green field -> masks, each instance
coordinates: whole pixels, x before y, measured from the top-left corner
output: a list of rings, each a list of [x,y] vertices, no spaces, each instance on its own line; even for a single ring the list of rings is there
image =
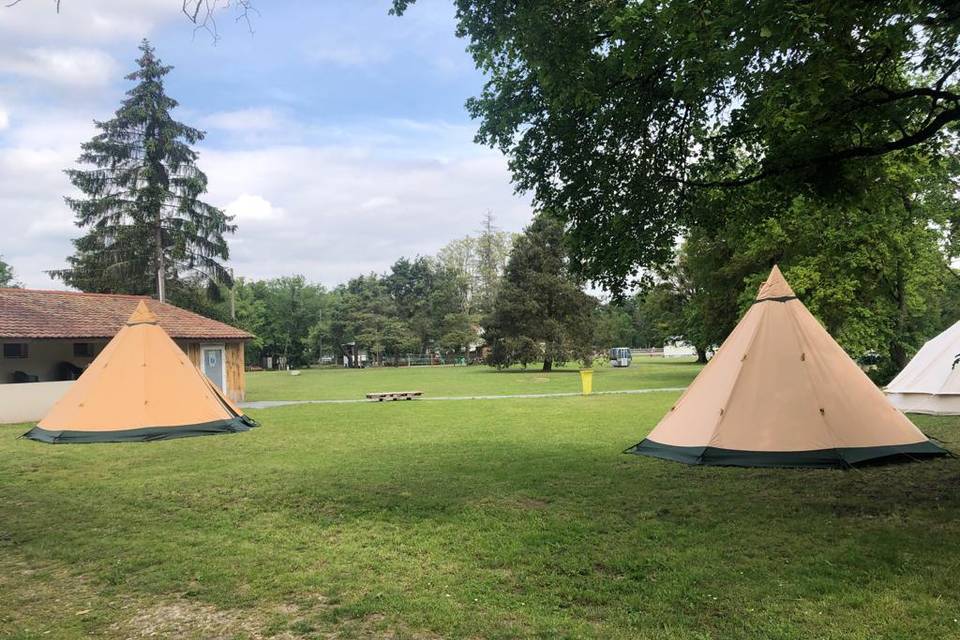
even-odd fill
[[[539,366],[526,369],[516,368],[500,372],[485,366],[456,367],[446,366],[405,368],[333,369],[302,370],[298,376],[292,376],[287,372],[257,372],[248,374],[247,400],[307,400],[363,398],[367,392],[392,391],[421,391],[428,396],[508,395],[577,392],[581,388],[576,368],[563,368],[544,374]],[[594,378],[594,391],[683,387],[695,376],[700,366],[689,360],[638,358],[629,369],[616,369],[604,366],[596,368]]]
[[[289,406],[253,413],[263,427],[243,434],[139,444],[50,446],[14,438],[25,426],[0,426],[0,637],[7,638],[550,638],[844,638],[960,638],[960,463],[952,459],[849,471],[697,468],[620,453],[645,435],[676,397],[675,391],[645,394],[531,399]],[[441,395],[483,384],[488,393],[506,393],[536,384],[521,374],[447,368],[433,370],[306,372],[295,393],[356,397],[391,382]],[[957,447],[960,419],[917,419],[929,433]],[[249,379],[251,397],[269,399],[289,379],[262,374]],[[648,377],[639,369],[601,373],[603,384],[637,387]],[[577,387],[573,373],[549,375],[551,391]],[[684,370],[650,387],[689,381],[693,366],[662,364]]]

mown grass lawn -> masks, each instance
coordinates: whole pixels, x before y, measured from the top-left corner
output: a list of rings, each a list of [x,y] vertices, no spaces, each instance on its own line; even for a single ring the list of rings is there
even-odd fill
[[[518,367],[499,372],[488,367],[476,365],[467,367],[433,366],[394,368],[390,367],[348,370],[340,369],[310,369],[301,371],[299,376],[291,376],[288,372],[268,371],[247,374],[247,400],[307,400],[363,398],[367,392],[394,391],[420,391],[429,396],[461,396],[530,394],[579,392],[580,382],[576,367],[571,365],[545,374],[539,365],[523,369]],[[630,368],[616,369],[608,366],[596,367],[594,375],[594,391],[680,387],[685,386],[701,368],[690,359],[669,359],[640,357],[634,360]]]
[[[960,462],[952,459],[852,471],[695,468],[619,453],[645,435],[678,394],[658,394],[481,401],[292,406],[255,412],[263,427],[244,434],[141,444],[53,446],[13,439],[24,427],[0,426],[0,637],[9,638],[658,638],[960,638]],[[927,432],[960,449],[960,419],[917,419]]]

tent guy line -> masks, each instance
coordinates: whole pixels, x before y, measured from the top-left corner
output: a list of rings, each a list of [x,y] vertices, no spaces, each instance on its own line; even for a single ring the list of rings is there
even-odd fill
[[[416,401],[456,401],[479,400],[526,399],[569,397],[583,396],[582,392],[559,392],[555,393],[492,395],[454,396],[421,397]],[[254,401],[242,403],[238,406],[245,409],[266,409],[286,406],[306,404],[338,404],[371,403],[369,399],[329,399],[325,400],[294,400]],[[687,387],[666,387],[660,388],[602,391],[595,391],[590,395],[645,394],[660,392],[683,392]]]

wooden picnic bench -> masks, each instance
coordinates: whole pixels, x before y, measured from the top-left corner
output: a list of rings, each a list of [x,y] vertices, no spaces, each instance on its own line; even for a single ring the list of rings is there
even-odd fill
[[[382,402],[386,400],[394,401],[399,400],[412,400],[423,395],[421,391],[402,391],[400,392],[383,392],[367,393],[365,397],[369,400]]]

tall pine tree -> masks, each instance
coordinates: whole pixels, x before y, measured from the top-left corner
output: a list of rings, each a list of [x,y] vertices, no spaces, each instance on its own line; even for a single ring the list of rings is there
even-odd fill
[[[197,154],[190,146],[203,139],[205,133],[172,119],[170,112],[179,104],[165,93],[163,80],[173,67],[163,65],[146,39],[139,48],[142,53],[137,62],[139,68],[126,78],[136,83],[111,120],[94,123],[101,132],[83,146],[79,161],[86,168],[66,170],[71,181],[82,193],[84,197],[65,199],[76,215],[76,224],[87,233],[73,241],[77,252],[68,258],[69,267],[50,274],[83,291],[143,294],[154,293],[162,299],[168,286],[187,286],[185,282],[231,283],[231,276],[221,263],[230,257],[224,235],[237,229],[224,212],[198,199],[207,189],[207,176],[196,166]]]

